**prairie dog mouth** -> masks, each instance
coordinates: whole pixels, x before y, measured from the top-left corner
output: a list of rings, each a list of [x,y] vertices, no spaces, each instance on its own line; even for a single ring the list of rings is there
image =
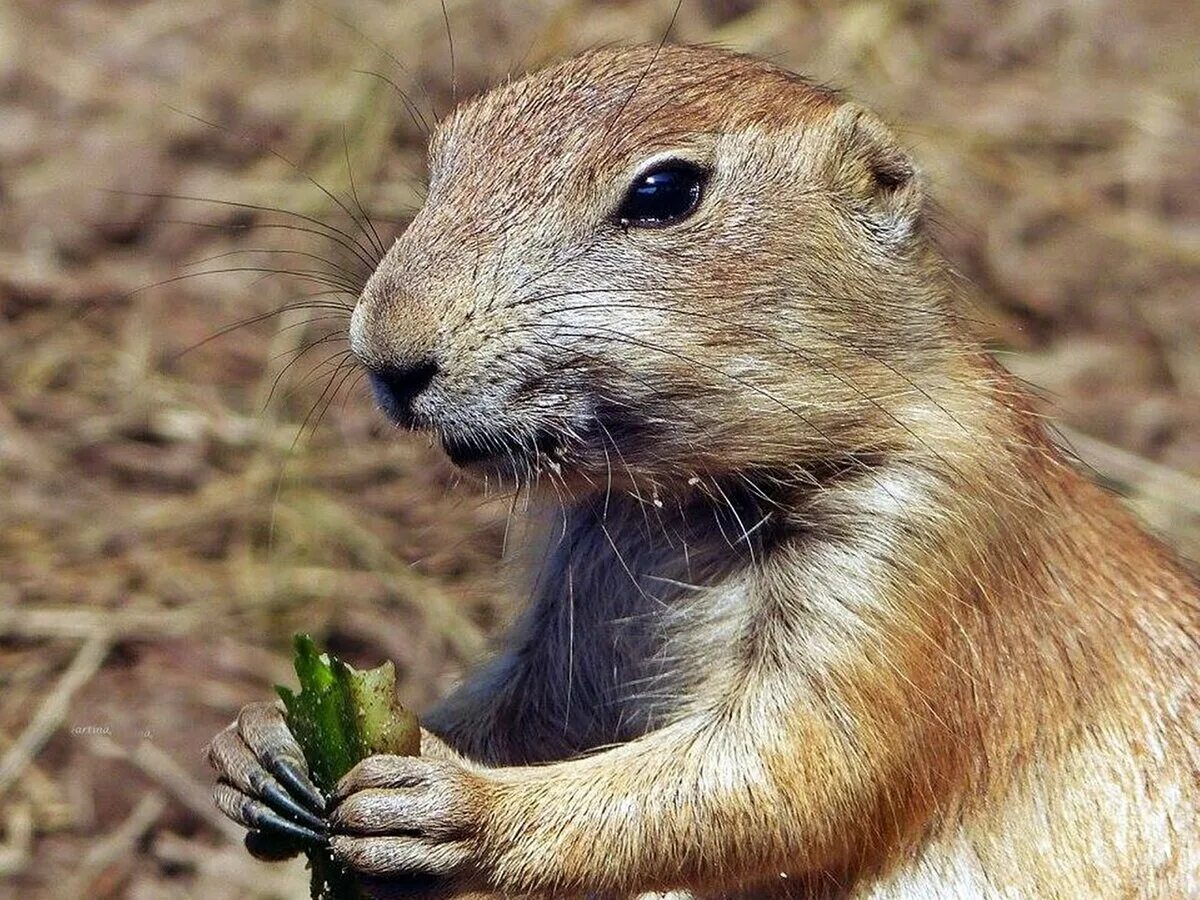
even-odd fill
[[[491,463],[497,463],[506,468],[514,466],[522,460],[533,466],[540,464],[555,468],[562,454],[563,446],[561,438],[548,430],[540,429],[531,435],[495,434],[483,433],[466,437],[442,435],[440,441],[445,452],[452,463],[460,469]]]

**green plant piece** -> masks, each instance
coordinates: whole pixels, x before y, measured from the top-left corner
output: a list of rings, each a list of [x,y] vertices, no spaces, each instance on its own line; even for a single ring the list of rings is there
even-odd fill
[[[358,761],[372,754],[419,755],[420,731],[417,716],[396,701],[394,664],[387,662],[373,669],[358,671],[330,654],[320,652],[310,635],[298,634],[294,638],[294,666],[301,686],[298,693],[280,685],[276,688],[286,708],[286,721],[303,750],[314,783],[327,794]],[[363,897],[353,877],[340,868],[326,848],[305,850],[312,875],[311,897],[315,900],[359,900]]]

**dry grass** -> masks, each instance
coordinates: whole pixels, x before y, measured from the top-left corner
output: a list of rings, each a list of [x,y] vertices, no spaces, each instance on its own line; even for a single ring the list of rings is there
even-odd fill
[[[422,138],[389,85],[365,69],[402,83],[423,107],[449,105],[453,82],[437,0],[215,0],[209,3],[10,0],[0,6],[0,829],[0,896],[302,897],[304,876],[297,868],[255,866],[209,807],[201,745],[241,705],[287,677],[285,643],[293,629],[309,629],[352,658],[398,660],[407,699],[429,702],[482,647],[507,608],[497,570],[507,506],[482,500],[426,448],[384,428],[352,376],[326,411],[335,340],[317,345],[271,390],[291,355],[342,326],[339,309],[298,310],[249,325],[182,355],[182,351],[225,326],[320,289],[304,277],[246,271],[168,281],[201,268],[321,268],[305,256],[267,253],[268,248],[332,254],[330,243],[280,224],[318,227],[291,215],[145,195],[173,194],[280,207],[346,228],[347,217],[285,157],[337,192],[348,189],[347,158],[360,196],[381,222],[400,222],[418,201]],[[932,175],[945,242],[1013,368],[1046,391],[1080,454],[1188,555],[1200,553],[1200,6],[1181,2],[782,2],[686,0],[674,36],[739,46],[845,86],[901,123]],[[458,94],[472,93],[516,70],[596,43],[658,39],[675,5],[667,0],[608,3],[451,1]]]

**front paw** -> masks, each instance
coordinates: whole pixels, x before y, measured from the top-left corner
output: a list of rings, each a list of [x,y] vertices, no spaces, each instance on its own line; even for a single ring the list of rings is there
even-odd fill
[[[326,842],[325,800],[311,782],[302,751],[285,723],[281,708],[275,703],[254,703],[243,708],[236,721],[214,738],[208,748],[209,760],[219,776],[213,794],[217,805],[228,817],[250,830],[246,840],[247,848],[258,857],[266,859],[286,858],[307,846],[320,846]]]
[[[331,851],[342,864],[369,880],[371,891],[380,896],[448,896],[469,889],[481,876],[477,849],[479,836],[492,799],[487,777],[448,760],[380,755],[363,760],[343,778],[331,799],[332,811],[329,816]]]

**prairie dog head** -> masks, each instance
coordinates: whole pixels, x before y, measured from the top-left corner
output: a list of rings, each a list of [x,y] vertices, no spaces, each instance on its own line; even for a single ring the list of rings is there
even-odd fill
[[[399,424],[435,432],[454,462],[505,479],[546,471],[572,491],[644,479],[663,486],[735,472],[788,469],[878,452],[903,443],[928,394],[915,386],[945,363],[951,325],[933,286],[920,223],[922,198],[912,163],[884,126],[867,111],[770,64],[715,49],[665,46],[597,50],[505,85],[458,108],[432,136],[428,200],[370,278],[353,314],[351,348],[371,373],[380,403]]]

